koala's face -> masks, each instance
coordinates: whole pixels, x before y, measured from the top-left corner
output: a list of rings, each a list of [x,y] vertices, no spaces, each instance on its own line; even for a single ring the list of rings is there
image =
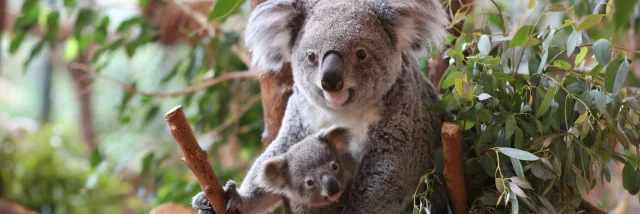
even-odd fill
[[[265,161],[263,174],[261,174],[261,186],[269,191],[284,194],[290,201],[317,207],[321,207],[337,201],[343,193],[346,186],[348,171],[347,173],[341,157],[348,149],[348,138],[346,129],[340,128],[329,128],[331,129],[319,131],[319,134],[313,135],[294,145],[284,154],[278,157]]]
[[[437,0],[406,0],[402,1],[384,0],[354,0],[350,1],[338,0],[271,0],[258,6],[251,16],[246,32],[245,41],[252,54],[253,65],[268,70],[278,70],[283,63],[290,62],[293,68],[294,81],[298,90],[311,102],[326,109],[336,110],[347,109],[359,109],[378,102],[395,83],[402,70],[402,54],[413,54],[424,51],[427,43],[440,44],[446,32],[447,16]]]

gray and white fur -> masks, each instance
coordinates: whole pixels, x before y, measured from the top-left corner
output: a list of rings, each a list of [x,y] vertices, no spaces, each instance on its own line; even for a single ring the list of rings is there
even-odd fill
[[[280,195],[265,190],[259,183],[260,167],[266,161],[279,156],[306,137],[322,129],[335,125],[346,127],[352,132],[354,141],[350,146],[351,152],[357,155],[359,162],[358,172],[347,191],[348,200],[340,204],[343,213],[401,213],[409,204],[420,177],[433,167],[429,158],[431,144],[439,139],[439,128],[442,122],[443,114],[428,111],[425,107],[437,101],[438,96],[432,84],[426,80],[419,69],[418,58],[429,47],[439,47],[446,33],[447,17],[438,0],[269,0],[257,7],[251,15],[245,34],[245,42],[252,55],[254,67],[266,70],[277,70],[289,61],[293,67],[294,86],[278,136],[256,160],[237,191],[227,191],[230,198],[229,208],[238,210],[245,214],[267,212],[282,202]],[[236,187],[232,180],[226,190]]]

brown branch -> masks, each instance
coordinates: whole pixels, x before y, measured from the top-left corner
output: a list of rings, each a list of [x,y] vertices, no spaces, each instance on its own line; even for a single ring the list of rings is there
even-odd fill
[[[442,139],[444,158],[445,165],[444,176],[447,182],[447,185],[449,200],[454,214],[464,214],[468,213],[467,198],[464,177],[463,158],[461,140],[461,132],[459,126],[453,123],[445,122],[442,127]]]
[[[147,92],[139,90],[126,83],[107,75],[102,74],[97,72],[93,69],[88,66],[83,64],[72,63],[68,65],[72,69],[83,71],[92,75],[112,82],[119,86],[124,90],[130,93],[138,94],[151,97],[164,98],[170,98],[177,97],[188,94],[220,84],[230,80],[236,79],[251,78],[257,78],[259,74],[257,72],[245,71],[241,71],[224,73],[218,77],[213,79],[209,79],[202,82],[196,85],[191,86],[182,90],[167,93]]]
[[[227,199],[224,191],[217,178],[217,177],[207,159],[207,153],[199,145],[195,137],[181,106],[177,106],[170,110],[165,114],[165,118],[173,136],[179,145],[184,157],[182,160],[187,165],[197,178],[200,185],[216,213],[225,213]]]

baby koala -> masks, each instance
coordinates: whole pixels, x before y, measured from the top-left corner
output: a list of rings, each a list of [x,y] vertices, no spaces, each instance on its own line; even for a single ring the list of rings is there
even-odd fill
[[[356,160],[349,151],[350,132],[346,128],[334,126],[321,130],[313,135],[309,136],[293,146],[285,153],[265,161],[260,167],[257,182],[259,186],[270,192],[283,195],[290,203],[293,213],[339,213],[339,210],[327,210],[321,209],[337,201],[345,190],[349,181],[356,174],[357,166]]]

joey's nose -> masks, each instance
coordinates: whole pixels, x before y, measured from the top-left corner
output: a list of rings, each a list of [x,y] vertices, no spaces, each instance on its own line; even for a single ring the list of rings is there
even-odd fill
[[[328,196],[333,196],[339,193],[340,191],[340,186],[338,182],[335,177],[327,175],[324,175],[322,178],[322,184],[323,186],[327,191]]]
[[[328,52],[325,56],[323,60],[321,70],[322,68],[322,76],[321,85],[323,90],[329,92],[334,92],[342,90],[344,84],[343,80],[343,76],[344,64],[342,57],[336,52]]]

